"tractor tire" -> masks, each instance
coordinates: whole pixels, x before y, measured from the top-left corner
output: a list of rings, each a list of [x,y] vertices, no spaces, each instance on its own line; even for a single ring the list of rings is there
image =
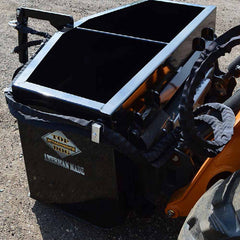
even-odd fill
[[[240,171],[237,171],[230,176],[224,180],[220,180],[213,185],[198,201],[190,212],[184,223],[177,240],[240,240]]]

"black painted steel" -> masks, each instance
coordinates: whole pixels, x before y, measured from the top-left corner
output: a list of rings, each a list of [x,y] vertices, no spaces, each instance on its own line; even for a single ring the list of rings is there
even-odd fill
[[[212,6],[206,7],[182,4],[176,4],[173,10],[185,8],[185,12],[191,16],[185,26],[174,33],[169,41],[165,46],[160,40],[158,49],[156,43],[152,43],[152,54],[146,54],[145,61],[141,67],[136,68],[134,73],[131,69],[132,75],[128,73],[128,77],[120,86],[114,79],[123,69],[119,65],[119,71],[115,71],[112,77],[112,81],[111,85],[115,84],[116,91],[109,95],[110,98],[96,101],[91,99],[78,96],[74,94],[70,94],[64,91],[59,92],[54,88],[47,88],[43,85],[28,81],[31,77],[45,61],[50,57],[52,61],[48,68],[54,68],[56,62],[60,63],[59,69],[65,71],[65,75],[78,70],[81,66],[77,64],[76,55],[74,57],[62,55],[59,60],[59,55],[55,57],[53,56],[54,49],[64,41],[71,41],[72,32],[77,33],[76,29],[71,30],[66,32],[58,32],[50,39],[39,53],[38,56],[29,63],[29,67],[24,69],[23,74],[20,74],[13,85],[14,92],[28,92],[32,94],[30,99],[34,99],[34,94],[38,98],[40,93],[42,95],[47,92],[52,102],[56,101],[65,104],[69,103],[75,107],[90,109],[99,112],[96,114],[112,115],[136,90],[159,66],[166,63],[173,68],[172,72],[176,71],[183,65],[193,52],[192,47],[192,40],[196,37],[200,37],[202,29],[215,26],[215,7]],[[78,32],[89,31],[89,33],[79,34],[79,45],[72,54],[78,51],[77,48],[91,48],[91,42],[88,44],[89,35],[94,35],[96,43],[98,46],[97,52],[104,51],[104,47],[108,48],[107,45],[98,45],[102,40],[98,43],[96,39],[101,38],[105,34],[105,43],[109,43],[109,40],[114,38],[111,33],[115,35],[113,42],[121,41],[126,42],[128,37],[130,44],[130,51],[138,45],[146,45],[145,49],[150,45],[149,41],[141,40],[130,35],[123,37],[120,33],[119,37],[113,30],[110,34],[105,32],[99,32],[96,30],[87,30],[82,29]],[[93,59],[85,61],[85,65],[90,66],[96,64],[96,61],[104,63],[103,60],[111,61],[111,57],[104,55],[102,60],[100,53],[97,60]],[[123,10],[133,7],[132,6],[107,13],[104,15],[96,16],[96,19],[114,12],[115,18],[122,15]],[[164,37],[165,34],[159,26],[158,22],[149,22],[149,25],[154,25],[160,36]],[[133,55],[129,62],[125,63],[130,66],[134,61],[138,61],[139,54]],[[79,82],[86,84],[86,78],[81,78],[81,74],[79,71]],[[64,53],[64,48],[71,49],[68,43],[58,54]],[[44,78],[48,85],[51,81],[45,74]],[[195,10],[195,16],[191,11],[195,6],[199,14]],[[95,76],[89,75],[88,80],[93,79],[94,81]],[[111,67],[107,68],[107,62],[104,66],[110,73]],[[162,1],[156,1],[156,4],[163,5]],[[29,98],[25,94],[20,99]],[[74,25],[82,27],[81,22]],[[59,82],[65,81],[65,78],[60,78]],[[170,17],[172,7],[168,11]],[[89,72],[93,75],[94,68]],[[169,32],[173,32],[172,31],[169,24]],[[142,2],[138,5],[145,4],[147,2]],[[87,45],[82,46],[81,42],[83,42]],[[62,67],[66,62],[66,68]],[[116,58],[121,57],[120,53]],[[100,81],[97,85],[102,85]],[[59,105],[55,103],[53,107]],[[79,58],[83,55],[78,54]],[[48,73],[53,74],[50,70]],[[77,91],[76,87],[74,86],[75,91]],[[132,16],[133,20],[136,16]],[[168,24],[167,20],[164,24]],[[75,44],[78,41],[74,40]],[[167,3],[171,5],[174,3]],[[84,25],[84,19],[82,24]],[[142,18],[142,16],[137,17]]]
[[[57,30],[61,30],[64,27],[68,27],[72,28],[73,26],[73,19],[71,16],[62,14],[55,13],[44,11],[42,11],[35,9],[21,7],[17,9],[17,22],[16,29],[18,30],[18,34],[19,46],[23,45],[23,46],[27,44],[28,40],[28,33],[23,31],[22,32],[22,28],[26,28],[28,24],[28,18],[32,18],[44,20],[48,20]],[[26,63],[28,60],[28,54],[27,47],[26,47],[20,51],[19,52],[19,61],[22,63]]]
[[[168,43],[190,23],[204,8],[200,6],[195,6],[179,4],[161,1],[144,1],[138,4],[132,5],[123,9],[99,16],[88,20],[79,26],[85,28],[94,29],[99,31],[112,32],[119,34],[131,36],[163,42]]]
[[[155,132],[153,128],[158,124],[164,125],[169,115],[163,105],[157,104],[154,99],[159,99],[165,81],[170,81],[174,75],[174,81],[179,89],[187,77],[193,64],[189,59],[197,59],[199,52],[194,52],[192,48],[192,39],[201,37],[203,29],[208,27],[215,28],[215,7],[211,6],[207,7],[202,6],[164,1],[143,1],[80,20],[74,24],[74,28],[65,28],[53,35],[39,51],[16,75],[9,91],[20,109],[27,105],[29,109],[18,117],[20,133],[31,196],[36,199],[41,201],[60,205],[66,210],[77,216],[81,216],[97,225],[110,226],[118,224],[123,220],[130,209],[146,206],[146,200],[156,201],[161,193],[162,170],[154,168],[149,164],[136,156],[127,157],[128,153],[116,149],[109,143],[105,142],[95,143],[91,141],[91,124],[97,122],[100,126],[106,126],[105,133],[109,130],[122,137],[118,139],[120,149],[130,142],[120,140],[129,139],[129,132],[132,126],[133,115],[122,106],[138,89],[144,83],[162,66],[167,66],[171,71],[167,78],[161,79],[161,74],[158,75],[160,89],[151,89],[148,99],[150,108],[137,121],[142,128],[139,134],[142,142],[151,154],[151,148],[155,140],[164,134],[161,130]],[[87,124],[75,131],[67,119],[86,119],[79,122]],[[60,122],[55,116],[64,116]],[[149,119],[145,116],[149,113],[153,112]],[[10,106],[11,111],[14,116],[14,107]],[[131,135],[139,132],[132,130]]]

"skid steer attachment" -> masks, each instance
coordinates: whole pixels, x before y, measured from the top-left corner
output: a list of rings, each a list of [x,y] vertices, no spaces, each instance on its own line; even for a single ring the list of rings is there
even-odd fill
[[[20,134],[31,197],[42,202],[56,205],[74,215],[85,219],[97,225],[108,227],[122,223],[131,210],[147,217],[157,205],[166,206],[166,214],[173,217],[186,216],[197,200],[220,175],[228,175],[240,168],[240,164],[231,157],[238,157],[238,151],[233,150],[239,143],[237,133],[239,126],[239,113],[238,95],[231,97],[239,72],[238,64],[233,63],[227,73],[221,72],[217,60],[238,43],[237,29],[218,38],[214,34],[216,11],[216,7],[155,0],[145,0],[91,16],[73,23],[71,16],[24,8],[17,9],[17,21],[11,23],[19,32],[19,46],[15,49],[23,66],[15,72],[12,84],[5,93],[6,99],[11,113],[18,121]],[[59,30],[53,36],[33,29],[28,26],[28,17],[47,20]],[[37,44],[42,44],[36,54],[29,61],[27,48]],[[28,41],[28,34],[36,34],[45,39],[40,41]],[[234,40],[228,37],[234,34]]]

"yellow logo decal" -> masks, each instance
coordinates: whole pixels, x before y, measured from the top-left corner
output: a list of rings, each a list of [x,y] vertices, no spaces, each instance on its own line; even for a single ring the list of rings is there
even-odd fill
[[[73,142],[69,139],[60,131],[54,131],[56,132],[45,134],[42,138],[45,143],[52,149],[61,157],[63,158],[68,156],[72,156],[77,154],[81,152]]]

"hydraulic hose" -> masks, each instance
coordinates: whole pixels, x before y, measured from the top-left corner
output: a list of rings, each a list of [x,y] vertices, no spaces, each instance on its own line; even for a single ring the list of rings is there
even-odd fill
[[[180,124],[185,142],[194,153],[206,156],[212,157],[217,155],[221,151],[224,146],[231,138],[231,132],[222,132],[221,135],[227,136],[219,142],[215,140],[211,141],[203,139],[198,132],[195,123],[195,118],[193,108],[193,101],[195,93],[197,88],[201,82],[205,77],[208,71],[220,57],[225,55],[225,53],[229,53],[233,47],[240,44],[240,26],[236,26],[225,33],[219,37],[208,46],[201,54],[199,58],[194,65],[191,72],[189,77],[185,84],[179,109],[180,117]],[[221,128],[221,132],[225,129],[229,129],[230,125],[231,125],[233,121],[232,119],[229,124],[229,119],[234,117],[234,114],[231,113],[230,108],[225,107],[229,115],[228,119],[224,124],[223,128]]]

